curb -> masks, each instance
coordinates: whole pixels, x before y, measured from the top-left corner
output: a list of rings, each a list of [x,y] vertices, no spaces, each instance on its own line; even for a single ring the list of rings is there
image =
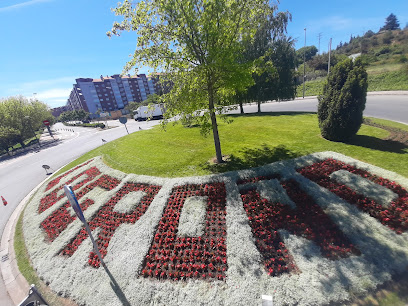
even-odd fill
[[[0,258],[7,257],[5,261],[0,261],[0,268],[2,276],[8,295],[15,305],[19,305],[27,296],[30,289],[30,285],[18,269],[14,246],[14,240],[16,225],[20,215],[31,197],[42,185],[50,177],[47,177],[41,182],[19,203],[9,219],[5,227],[1,238],[0,251]],[[53,172],[56,173],[65,166],[65,165]]]
[[[9,219],[4,229],[1,241],[1,257],[8,256],[8,259],[0,263],[0,267],[4,283],[9,296],[15,305],[18,305],[27,296],[30,286],[18,269],[16,257],[14,249],[14,238],[15,230],[18,219],[28,200],[31,196],[38,188],[37,186],[30,192],[16,208]]]
[[[367,92],[367,96],[386,95],[408,95],[408,91],[374,91],[370,92]],[[295,99],[290,101],[295,101],[309,99],[315,99],[319,96],[305,96],[304,98],[302,97],[295,97]],[[271,102],[279,102],[277,101],[268,101]],[[285,101],[279,101],[282,102],[287,102]]]
[[[367,92],[367,96],[384,95],[408,95],[408,91],[374,91],[370,92]],[[305,96],[304,98],[302,97],[297,97],[293,100],[313,99],[314,99],[318,97],[319,96]]]
[[[374,91],[372,92],[367,92],[367,95],[408,95],[408,91]]]

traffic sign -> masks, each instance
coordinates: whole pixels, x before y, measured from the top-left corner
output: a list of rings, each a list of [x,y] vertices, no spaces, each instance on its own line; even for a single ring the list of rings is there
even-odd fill
[[[65,185],[64,187],[64,191],[66,195],[71,206],[75,212],[78,218],[84,223],[86,223],[86,221],[81,208],[72,189],[72,187],[68,185]]]
[[[120,123],[125,124],[127,123],[127,117],[120,117],[119,119]]]
[[[127,132],[129,134],[126,124],[127,122],[127,117],[119,117],[119,119],[120,123],[124,124]]]
[[[44,120],[43,123],[45,126],[49,126],[50,124],[51,123],[47,120]]]

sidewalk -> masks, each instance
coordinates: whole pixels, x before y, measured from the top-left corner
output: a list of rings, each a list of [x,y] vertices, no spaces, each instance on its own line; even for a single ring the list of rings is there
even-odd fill
[[[24,149],[22,148],[10,153],[12,154],[10,156],[6,153],[0,156],[0,162],[8,160],[22,156],[31,153],[37,152],[42,149],[44,148],[48,148],[52,146],[56,145],[60,142],[60,138],[58,134],[58,132],[53,132],[53,137],[50,136],[47,130],[45,130],[40,137],[40,145],[39,147],[38,142],[36,142],[25,148]]]

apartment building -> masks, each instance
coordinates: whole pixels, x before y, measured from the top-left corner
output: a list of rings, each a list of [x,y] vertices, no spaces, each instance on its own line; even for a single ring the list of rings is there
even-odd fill
[[[127,75],[123,76],[117,75],[105,76],[101,75],[99,79],[85,78],[78,78],[71,91],[67,104],[67,108],[71,110],[79,109],[83,109],[88,112],[95,113],[99,110],[104,111],[112,111],[122,109],[131,102],[140,102],[146,100],[148,95],[153,94],[157,92],[157,88],[158,77],[154,78],[148,77],[144,74],[140,74],[136,76]]]

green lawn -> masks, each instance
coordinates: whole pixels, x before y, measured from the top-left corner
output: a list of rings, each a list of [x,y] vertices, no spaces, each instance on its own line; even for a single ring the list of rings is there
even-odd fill
[[[220,166],[215,166],[208,163],[215,155],[212,136],[205,138],[200,135],[198,128],[186,128],[179,125],[174,126],[169,125],[166,132],[157,127],[141,132],[134,133],[106,144],[84,155],[64,168],[64,171],[94,156],[101,155],[108,165],[123,172],[165,177],[200,175],[247,168],[261,165],[283,159],[292,158],[315,152],[332,150],[398,173],[408,177],[408,148],[397,143],[391,143],[382,139],[389,135],[387,131],[377,128],[363,125],[358,134],[348,143],[333,142],[323,139],[320,135],[316,114],[276,113],[264,113],[247,115],[231,115],[233,122],[229,124],[221,122],[219,126],[222,150],[222,154],[230,156],[231,162]]]

